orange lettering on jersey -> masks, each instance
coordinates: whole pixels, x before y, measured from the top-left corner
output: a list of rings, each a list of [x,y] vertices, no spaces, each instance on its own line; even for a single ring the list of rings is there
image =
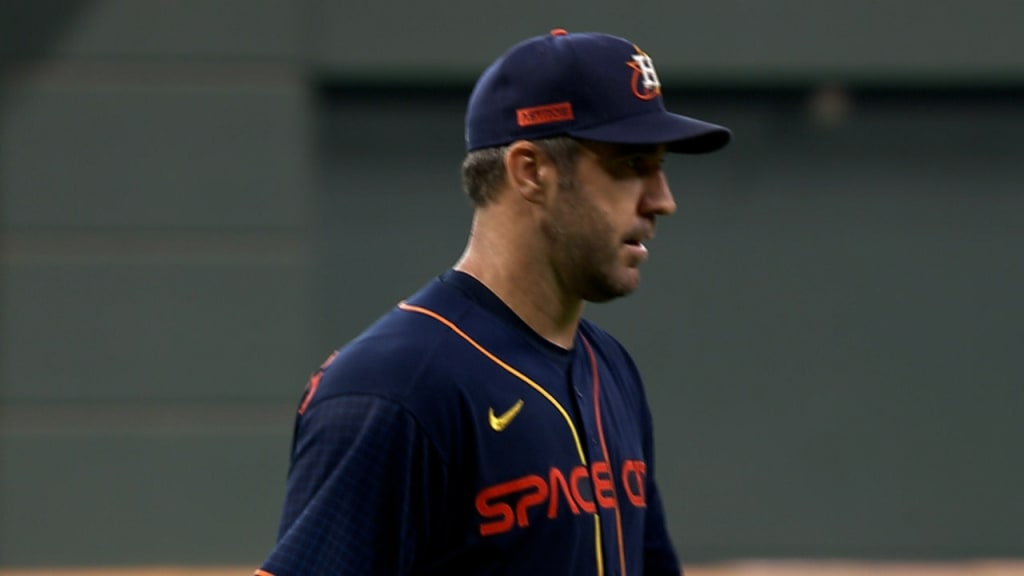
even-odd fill
[[[586,500],[580,492],[580,480],[586,481],[589,485],[589,475],[587,469],[582,466],[577,466],[570,472],[570,485],[573,498],[584,512],[592,514],[596,512],[596,506],[594,502]]]
[[[591,470],[593,482],[595,499],[600,507],[605,508],[615,508],[614,486],[609,466],[607,462],[594,462]]]
[[[547,516],[551,519],[556,518],[558,513],[558,496],[560,492],[563,495],[570,509],[574,515],[578,515],[580,511],[578,506],[572,497],[564,474],[557,467],[552,467],[549,473],[550,497]]]
[[[508,504],[500,501],[496,502],[490,501],[512,492],[510,491],[507,484],[500,484],[485,489],[479,492],[476,499],[476,507],[479,514],[486,519],[499,518],[493,521],[481,523],[479,531],[482,536],[486,536],[506,532],[512,529],[514,518],[513,508]]]
[[[646,462],[638,460],[628,460],[623,463],[622,472],[622,483],[625,489],[625,492],[630,503],[639,508],[646,507],[645,489]]]
[[[514,521],[518,521],[520,527],[528,526],[527,511],[529,507],[544,501],[547,497],[547,486],[543,478],[535,475],[531,475],[519,479],[492,486],[479,492],[476,498],[476,508],[482,517],[495,520],[480,525],[480,533],[484,536],[500,533],[507,532],[512,528]],[[498,499],[533,488],[534,492],[525,495],[517,502],[515,514],[511,505]]]
[[[338,355],[338,351],[334,351],[321,365],[317,371],[312,375],[307,385],[304,396],[298,411],[300,415],[304,414],[317,390],[322,376],[324,372],[330,365]]]
[[[524,528],[530,525],[529,513],[532,509],[547,502],[546,518],[551,519],[558,518],[560,511],[560,495],[564,500],[572,515],[595,514],[599,508],[612,510],[617,509],[615,490],[615,476],[610,465],[603,461],[593,463],[590,469],[582,465],[573,467],[568,474],[556,467],[550,467],[547,477],[533,474],[484,488],[475,497],[475,506],[482,520],[479,529],[482,537],[509,532],[515,527]],[[647,507],[644,491],[646,464],[639,460],[625,460],[620,475],[628,501],[637,508]]]
[[[522,496],[517,503],[516,510],[517,524],[520,528],[528,526],[529,522],[527,513],[528,509],[545,501],[548,495],[548,486],[542,477],[535,475],[531,475],[523,479],[527,488],[534,490]]]

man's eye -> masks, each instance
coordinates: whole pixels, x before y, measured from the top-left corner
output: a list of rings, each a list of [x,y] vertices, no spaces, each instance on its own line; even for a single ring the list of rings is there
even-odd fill
[[[624,159],[624,166],[631,170],[642,170],[650,165],[650,160],[642,156],[629,156]]]
[[[663,162],[663,158],[659,157],[655,157],[638,155],[627,157],[623,160],[624,167],[632,171],[641,172],[645,173],[659,169]]]

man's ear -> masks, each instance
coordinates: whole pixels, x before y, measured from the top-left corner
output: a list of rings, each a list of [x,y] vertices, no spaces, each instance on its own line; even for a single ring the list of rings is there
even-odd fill
[[[534,203],[546,203],[550,188],[549,181],[557,180],[557,175],[553,174],[554,167],[548,158],[538,146],[528,141],[520,140],[509,145],[505,158],[505,165],[512,190],[528,201]]]

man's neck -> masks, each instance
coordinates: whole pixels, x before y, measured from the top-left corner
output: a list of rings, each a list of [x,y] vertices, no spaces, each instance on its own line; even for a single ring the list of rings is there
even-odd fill
[[[568,298],[559,287],[554,277],[537,269],[539,262],[518,262],[507,254],[503,255],[495,254],[485,257],[471,244],[453,269],[473,276],[499,297],[507,306],[540,336],[565,349],[572,349],[583,308],[583,301],[577,298]]]

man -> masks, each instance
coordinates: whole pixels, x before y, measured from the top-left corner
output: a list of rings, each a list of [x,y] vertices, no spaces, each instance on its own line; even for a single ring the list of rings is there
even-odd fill
[[[603,302],[635,291],[657,216],[671,214],[677,208],[660,166],[666,152],[703,153],[723,147],[731,136],[727,129],[665,111],[660,82],[649,56],[627,40],[600,34],[570,34],[558,29],[514,46],[483,74],[470,97],[466,119],[467,156],[463,165],[464,186],[476,209],[466,250],[455,266],[395,308],[325,362],[311,380],[298,411],[285,506],[277,544],[257,574],[279,576],[334,574],[417,574],[632,575],[679,574],[681,570],[668,535],[655,477],[651,419],[638,370],[619,342],[582,317],[584,301]]]

